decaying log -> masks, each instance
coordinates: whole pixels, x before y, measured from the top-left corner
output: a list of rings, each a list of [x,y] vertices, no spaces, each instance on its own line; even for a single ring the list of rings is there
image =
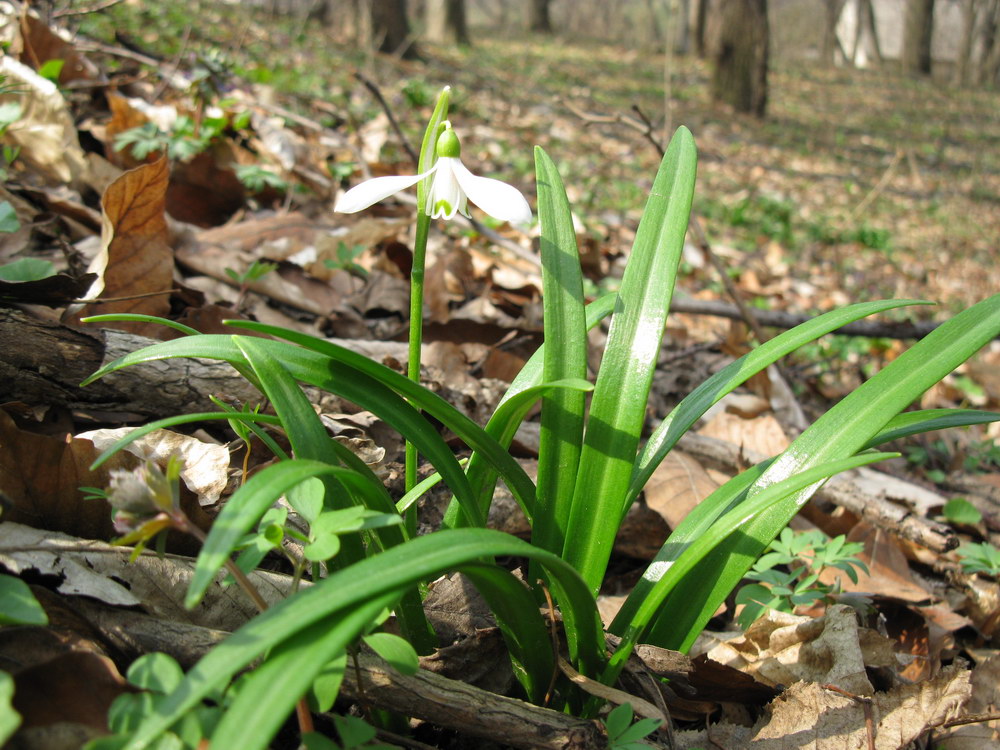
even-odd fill
[[[579,719],[561,713],[495,694],[421,670],[413,676],[400,675],[375,657],[360,654],[357,671],[351,667],[346,670],[341,692],[346,697],[455,729],[464,734],[491,739],[502,738],[503,742],[515,747],[560,750],[594,750],[607,747],[607,736],[597,722]]]
[[[158,341],[108,328],[76,328],[37,318],[18,309],[0,306],[0,402],[19,401],[32,405],[49,405],[90,412],[114,413],[120,420],[156,418],[201,411],[218,411],[208,396],[215,395],[229,402],[256,403],[262,400],[261,394],[227,363],[202,359],[168,359],[124,368],[81,389],[80,383],[103,365]],[[386,355],[405,359],[406,343],[332,340],[341,345],[378,360]],[[309,390],[309,397],[327,411],[341,411],[337,397],[315,390]]]
[[[157,341],[111,329],[81,329],[39,319],[13,308],[0,307],[0,400],[59,406],[72,409],[133,414],[143,417],[158,417],[187,412],[218,410],[207,397],[214,394],[242,401],[260,401],[261,395],[228,364],[206,360],[174,359],[148,363],[123,369],[81,389],[80,383],[104,364]]]

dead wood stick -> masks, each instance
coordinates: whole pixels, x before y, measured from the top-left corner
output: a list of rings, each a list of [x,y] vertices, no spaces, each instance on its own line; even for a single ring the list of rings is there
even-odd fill
[[[378,707],[393,710],[474,736],[492,739],[502,737],[505,743],[515,747],[548,750],[599,750],[607,747],[607,737],[598,722],[585,720],[503,696],[424,670],[412,676],[401,675],[376,657],[360,653],[358,657],[358,671],[347,669],[340,695],[351,700],[363,700]],[[147,652],[162,651],[171,655],[187,669],[226,637],[228,633],[178,622],[173,622],[69,596],[72,607],[92,625],[127,659],[133,659]],[[359,673],[363,690],[358,685]]]
[[[377,706],[455,729],[464,734],[491,739],[502,738],[504,743],[519,748],[562,750],[594,750],[607,747],[607,737],[597,722],[584,720],[502,696],[422,670],[412,676],[404,676],[386,666],[378,658],[362,654],[359,658],[358,671],[346,669],[341,694],[352,699],[364,699]],[[358,673],[361,681],[359,690]]]
[[[882,529],[914,542],[937,552],[945,552],[957,547],[959,542],[952,529],[946,526],[913,514],[906,508],[882,496],[865,490],[844,474],[833,477],[817,491],[814,500],[829,502],[850,511],[861,518]],[[768,457],[750,449],[744,448],[725,441],[688,432],[677,442],[680,449],[727,471],[739,471],[747,462],[756,463]]]

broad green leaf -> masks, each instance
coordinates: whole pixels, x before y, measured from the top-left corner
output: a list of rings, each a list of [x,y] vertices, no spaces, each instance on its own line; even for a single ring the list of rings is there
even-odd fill
[[[151,323],[163,325],[183,333],[190,336],[202,335],[198,330],[179,322],[156,316],[142,314],[126,313],[114,313],[97,315],[81,318],[81,322],[86,323],[111,322],[126,321]]]
[[[4,265],[0,267],[0,280],[11,282],[25,282],[41,280],[55,274],[54,265],[49,261],[43,259],[31,257],[23,257]],[[0,202],[0,210],[5,206],[11,206],[6,202]],[[0,215],[0,220],[4,219]]]
[[[543,287],[544,331],[543,380],[548,383],[574,378],[585,379],[587,374],[587,334],[581,265],[570,207],[562,181],[554,164],[540,147],[535,147],[535,153]],[[579,463],[584,431],[585,394],[579,390],[553,390],[542,397],[541,427],[538,466],[536,513],[532,528],[532,543],[557,554],[562,550],[574,495],[574,484]]]
[[[419,668],[419,657],[409,642],[402,638],[393,634],[384,632],[378,632],[364,636],[363,640],[371,649],[396,670],[405,675],[415,675]]]
[[[965,409],[928,409],[901,413],[892,418],[864,447],[869,448],[909,436],[937,430],[989,423],[1000,420],[1000,413]]]
[[[128,682],[136,687],[153,692],[167,693],[175,689],[183,679],[183,671],[175,659],[164,653],[155,652],[142,655],[134,662],[130,666],[127,673]]]
[[[47,625],[48,621],[46,613],[35,597],[27,583],[16,577],[8,575],[0,575],[0,625]]]
[[[646,412],[646,404],[675,281],[690,210],[696,170],[696,150],[690,131],[679,127],[664,156],[643,215],[623,278],[590,408],[563,553],[563,557],[577,568],[595,593],[601,584],[618,527]]]
[[[14,734],[21,723],[21,717],[11,704],[14,692],[14,681],[10,674],[4,671],[0,671],[0,747]]]

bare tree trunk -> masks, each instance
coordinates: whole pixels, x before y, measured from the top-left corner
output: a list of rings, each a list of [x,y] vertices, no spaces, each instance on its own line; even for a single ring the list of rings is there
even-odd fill
[[[549,34],[553,33],[549,9],[550,0],[528,0],[528,27],[530,31]]]
[[[877,32],[877,28],[872,0],[856,0],[856,21],[855,36],[850,61],[855,67],[867,68],[873,65],[880,66],[883,61]]]
[[[1000,84],[1000,37],[1000,2],[992,0],[985,11],[980,35],[981,47],[977,71],[976,80],[979,85],[995,86]]]
[[[691,7],[690,9],[691,0],[678,0],[678,6],[675,12],[676,25],[674,39],[674,46],[673,50],[675,55],[685,55],[689,54],[691,45],[691,30],[690,23]]]
[[[692,0],[693,6],[691,29],[691,35],[695,53],[699,58],[703,58],[707,57],[706,35],[706,29],[710,0]]]
[[[738,111],[761,117],[765,114],[767,99],[767,75],[769,44],[769,31],[767,13],[767,0],[724,0],[719,11],[715,32],[712,36],[712,54],[714,65],[711,86],[713,98],[730,105]]]
[[[839,19],[844,7],[846,0],[825,0],[826,21],[824,31],[821,53],[821,58],[825,65],[831,66],[835,65],[838,42],[836,29]]]
[[[909,0],[906,6],[903,47],[901,60],[903,72],[919,75],[930,75],[932,66],[931,47],[933,28],[934,0]]]
[[[451,43],[463,45],[470,45],[470,39],[467,26],[465,0],[427,0],[425,12],[426,28],[426,35],[429,40],[441,43]]]
[[[415,59],[419,57],[419,53],[412,39],[407,12],[406,0],[370,0],[371,22],[373,39],[379,52],[398,55],[407,59]]]

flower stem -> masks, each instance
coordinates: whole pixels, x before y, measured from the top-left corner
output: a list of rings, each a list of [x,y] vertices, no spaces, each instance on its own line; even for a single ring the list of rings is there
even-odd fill
[[[424,279],[427,240],[431,218],[423,212],[418,212],[417,217],[411,274],[411,286],[408,361],[407,377],[418,384],[420,380],[420,366],[422,339],[422,322]],[[405,489],[408,493],[417,483],[417,471],[418,459],[416,447],[407,440],[405,450]],[[407,526],[414,525],[410,532],[415,532],[416,518],[413,509],[406,511]]]

